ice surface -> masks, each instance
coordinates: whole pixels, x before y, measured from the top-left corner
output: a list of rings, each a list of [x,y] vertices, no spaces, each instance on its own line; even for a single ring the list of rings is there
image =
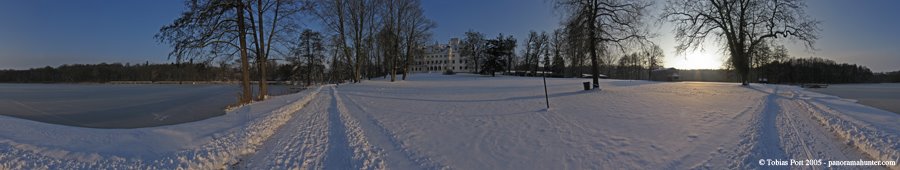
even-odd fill
[[[235,103],[239,92],[239,87],[235,85],[187,85],[165,84],[139,84],[135,85],[123,84],[0,84],[0,109],[0,115],[12,116],[36,121],[73,126],[100,128],[133,128],[169,125],[200,120],[225,114],[224,106]],[[271,86],[271,94],[283,94],[288,89],[284,86]]]
[[[858,100],[859,103],[900,114],[900,83],[881,83],[877,84],[839,84],[831,85],[826,88],[808,89],[806,90],[837,96],[848,99]]]

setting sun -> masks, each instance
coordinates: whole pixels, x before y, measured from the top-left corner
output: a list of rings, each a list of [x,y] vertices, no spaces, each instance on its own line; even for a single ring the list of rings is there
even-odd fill
[[[725,59],[722,55],[718,50],[708,50],[710,49],[702,50],[698,49],[691,51],[687,51],[683,54],[675,55],[666,58],[666,62],[668,67],[672,67],[680,69],[717,69],[721,68]]]

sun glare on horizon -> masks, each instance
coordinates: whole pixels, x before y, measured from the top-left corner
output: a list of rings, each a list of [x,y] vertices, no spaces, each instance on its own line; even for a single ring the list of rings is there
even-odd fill
[[[666,58],[666,63],[667,67],[673,67],[679,69],[717,69],[722,68],[724,57],[716,50],[702,50],[699,49],[691,51],[687,51],[683,54],[674,55]]]

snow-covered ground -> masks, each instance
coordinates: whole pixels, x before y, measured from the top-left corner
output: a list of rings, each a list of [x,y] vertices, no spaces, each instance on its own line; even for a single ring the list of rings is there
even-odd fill
[[[355,84],[322,87],[244,107],[224,116],[191,123],[150,128],[108,130],[77,128],[44,124],[0,116],[0,168],[27,169],[36,167],[93,168],[116,167],[150,169],[190,168],[195,169],[231,168],[244,169],[576,169],[724,169],[771,168],[821,168],[826,166],[804,167],[768,166],[759,164],[760,159],[843,161],[867,160],[898,161],[900,154],[900,115],[856,103],[852,100],[806,91],[798,87],[779,85],[755,85],[744,87],[730,83],[706,83],[684,82],[667,83],[624,80],[601,80],[602,91],[583,91],[581,84],[588,79],[547,79],[551,109],[546,109],[541,78],[468,75],[414,74],[409,80],[396,82],[376,80]],[[863,166],[850,168],[896,169],[900,167]]]

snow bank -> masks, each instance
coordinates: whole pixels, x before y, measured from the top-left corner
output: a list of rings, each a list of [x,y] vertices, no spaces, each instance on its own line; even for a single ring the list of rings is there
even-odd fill
[[[821,124],[832,129],[839,137],[846,140],[849,145],[854,146],[876,160],[887,160],[900,161],[900,122],[900,116],[894,113],[858,104],[853,100],[843,99],[839,97],[801,90],[794,90],[795,95],[804,100],[807,108]]]
[[[266,101],[255,103],[230,111],[225,115],[200,121],[168,126],[132,129],[98,129],[74,127],[44,123],[9,117],[0,116],[0,169],[219,169],[238,162],[244,155],[255,152],[255,150],[297,111],[304,107],[322,88],[311,89],[296,94],[274,97]]]

